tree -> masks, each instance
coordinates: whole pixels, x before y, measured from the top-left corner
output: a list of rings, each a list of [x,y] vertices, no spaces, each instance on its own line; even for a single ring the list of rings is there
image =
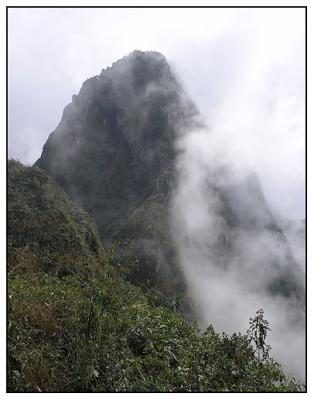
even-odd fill
[[[257,354],[257,359],[265,361],[269,359],[269,352],[271,348],[270,346],[266,344],[266,338],[268,333],[271,329],[269,327],[269,323],[264,317],[264,311],[265,310],[261,309],[256,312],[255,318],[250,318],[249,323],[249,329],[247,332],[250,342],[254,344],[255,348],[255,354]]]

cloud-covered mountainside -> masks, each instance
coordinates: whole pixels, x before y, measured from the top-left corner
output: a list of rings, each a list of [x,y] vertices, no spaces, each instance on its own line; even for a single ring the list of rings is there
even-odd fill
[[[132,280],[161,279],[165,294],[173,295],[178,291],[182,293],[187,312],[195,314],[204,326],[213,322],[217,328],[229,332],[245,329],[248,318],[259,308],[263,307],[271,322],[273,347],[286,369],[302,376],[304,367],[304,270],[296,260],[300,260],[299,253],[290,247],[283,228],[277,223],[263,195],[258,178],[254,173],[240,168],[226,158],[223,151],[211,137],[210,129],[204,125],[195,105],[188,97],[172,72],[166,60],[160,53],[135,51],[84,83],[79,93],[64,110],[60,123],[50,135],[36,164],[54,178],[59,184],[95,221],[105,246],[118,241],[132,241],[131,249],[123,250],[129,256],[138,258],[140,270],[135,273]]]
[[[102,71],[100,75],[87,80],[77,96],[73,96],[73,101],[65,108],[60,124],[50,136],[36,165],[47,171],[93,218],[105,243],[120,240],[134,239],[133,245],[141,256],[142,272],[145,276],[147,270],[163,269],[163,273],[173,273],[173,268],[169,266],[175,255],[170,242],[169,232],[168,207],[173,189],[176,156],[175,141],[182,128],[186,129],[196,124],[192,116],[197,115],[196,107],[185,95],[172,73],[165,59],[161,54],[153,52],[149,53],[135,52],[129,56],[115,63],[112,67]]]

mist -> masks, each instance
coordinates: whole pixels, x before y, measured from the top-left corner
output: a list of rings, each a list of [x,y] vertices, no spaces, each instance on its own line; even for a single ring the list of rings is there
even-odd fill
[[[305,187],[304,154],[305,149],[304,100],[304,9],[283,9],[237,10],[233,9],[183,10],[16,10],[9,11],[9,155],[30,165],[38,159],[49,134],[58,124],[63,108],[79,90],[82,82],[135,49],[159,51],[164,54],[181,83],[200,111],[202,122],[198,128],[184,129],[176,144],[178,155],[176,168],[177,182],[171,205],[171,233],[178,255],[180,266],[203,329],[210,323],[219,331],[245,333],[249,320],[259,308],[263,308],[272,330],[269,339],[273,356],[279,360],[287,371],[299,377],[304,378],[304,316],[302,297],[304,290],[304,243],[291,239],[295,246],[292,253],[288,240],[281,231],[274,231],[276,219],[272,210],[289,219],[304,219]],[[278,294],[272,284],[278,283],[287,278],[287,294]],[[239,218],[235,223],[229,215]],[[298,289],[296,294],[290,282]]]
[[[286,370],[300,378],[304,377],[305,344],[304,321],[304,275],[302,265],[290,261],[293,259],[288,242],[282,232],[274,232],[272,227],[276,222],[269,209],[256,177],[249,168],[231,158],[210,130],[202,129],[187,132],[177,143],[180,154],[177,164],[178,180],[172,203],[172,234],[179,256],[179,262],[189,289],[189,294],[194,304],[203,328],[211,324],[220,331],[230,334],[235,331],[245,333],[248,328],[248,321],[258,309],[263,308],[272,330],[268,341],[272,348],[272,356],[280,361]],[[292,291],[283,295],[271,289],[275,281],[281,282],[285,275],[289,281],[296,282],[300,296]],[[227,215],[236,216],[236,221],[230,221]]]
[[[215,130],[220,132],[221,138],[233,153],[242,156],[259,175],[264,192],[271,205],[284,217],[294,219],[304,218],[305,188],[304,165],[304,9],[224,9],[207,9],[9,9],[9,156],[16,158],[27,164],[32,164],[38,159],[47,137],[60,121],[63,109],[79,91],[82,84],[88,77],[98,75],[101,70],[135,49],[160,51],[166,57],[210,127],[215,123]]]
[[[305,372],[304,300],[293,293],[283,296],[269,289],[273,282],[288,274],[288,280],[294,281],[304,296],[304,243],[293,229],[274,234],[272,225],[280,223],[282,216],[293,216],[288,210],[297,210],[304,180],[304,88],[304,44],[300,38],[293,37],[290,45],[280,47],[278,42],[277,53],[265,50],[267,39],[251,25],[252,36],[243,35],[243,31],[247,32],[250,24],[234,29],[240,20],[235,19],[229,31],[225,31],[211,50],[213,60],[208,74],[214,82],[211,86],[220,88],[209,97],[197,97],[190,82],[187,89],[195,96],[204,121],[204,126],[193,130],[185,130],[177,144],[179,155],[177,165],[178,182],[172,205],[172,237],[177,246],[181,266],[199,317],[204,328],[211,323],[219,330],[230,334],[235,331],[244,333],[248,327],[248,320],[262,307],[272,329],[269,338],[273,357],[281,362],[286,371],[302,379]],[[287,182],[300,189],[298,199],[285,195]],[[230,212],[238,217],[234,227],[228,216]],[[223,69],[226,82],[215,82],[213,77],[220,78]],[[238,40],[231,41],[229,36],[235,32]],[[282,267],[274,269],[274,258]],[[296,169],[290,170],[292,164]],[[289,176],[284,177],[289,170]]]

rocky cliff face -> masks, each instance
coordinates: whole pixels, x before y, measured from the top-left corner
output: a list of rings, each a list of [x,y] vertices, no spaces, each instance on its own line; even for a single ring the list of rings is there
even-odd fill
[[[48,171],[94,218],[104,239],[116,239],[130,235],[126,228],[130,219],[134,219],[133,213],[153,195],[162,197],[170,195],[173,178],[173,169],[175,156],[173,143],[182,126],[191,122],[190,117],[196,113],[195,107],[185,96],[180,86],[172,74],[166,61],[162,55],[154,52],[144,53],[136,51],[129,56],[113,64],[111,68],[102,71],[100,75],[87,80],[83,85],[79,93],[65,109],[60,124],[50,136],[36,165]]]
[[[42,154],[36,165],[47,171],[94,219],[105,243],[133,239],[133,251],[141,260],[142,275],[150,276],[157,271],[161,271],[165,277],[164,282],[172,282],[169,286],[182,287],[183,283],[179,271],[176,249],[169,232],[169,208],[176,183],[176,139],[186,131],[200,125],[198,112],[172,73],[166,60],[160,53],[135,51],[84,83],[79,93],[64,110],[61,121],[44,146]],[[208,248],[220,259],[229,256],[237,247],[238,238],[245,232],[247,237],[261,234],[270,230],[280,245],[286,248],[286,257],[283,261],[274,253],[273,266],[279,271],[269,289],[288,295],[299,288],[294,275],[294,263],[285,238],[269,211],[256,177],[240,183],[221,185],[209,180],[208,196],[218,195],[222,206],[226,230],[225,234],[218,235],[216,246]],[[264,261],[256,259],[256,266]],[[288,259],[290,267],[285,270]]]
[[[297,262],[303,271],[305,271],[305,261],[306,255],[305,251],[306,235],[306,223],[305,219],[297,220],[291,220],[281,217],[283,216],[276,215],[276,219],[279,225],[287,239],[290,246]]]
[[[167,212],[174,181],[175,150],[174,141],[181,131],[196,123],[197,109],[187,97],[172,73],[165,59],[160,53],[135,51],[84,83],[79,93],[65,109],[58,127],[51,134],[36,165],[47,171],[93,218],[105,243],[121,240],[136,239],[133,244],[145,265],[142,271],[159,269],[161,263],[168,264],[173,255],[169,245]]]

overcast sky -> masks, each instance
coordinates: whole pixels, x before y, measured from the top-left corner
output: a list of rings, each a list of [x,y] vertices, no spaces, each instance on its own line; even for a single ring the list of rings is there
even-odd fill
[[[266,196],[271,206],[287,218],[304,218],[304,148],[305,144],[304,97],[304,9],[82,9],[9,9],[9,155],[29,165],[38,159],[43,145],[60,120],[63,108],[71,101],[72,94],[78,93],[83,81],[92,76],[99,74],[101,70],[135,49],[160,51],[165,55],[181,82],[204,116],[213,132],[220,137],[231,157],[243,160],[259,174]]]

